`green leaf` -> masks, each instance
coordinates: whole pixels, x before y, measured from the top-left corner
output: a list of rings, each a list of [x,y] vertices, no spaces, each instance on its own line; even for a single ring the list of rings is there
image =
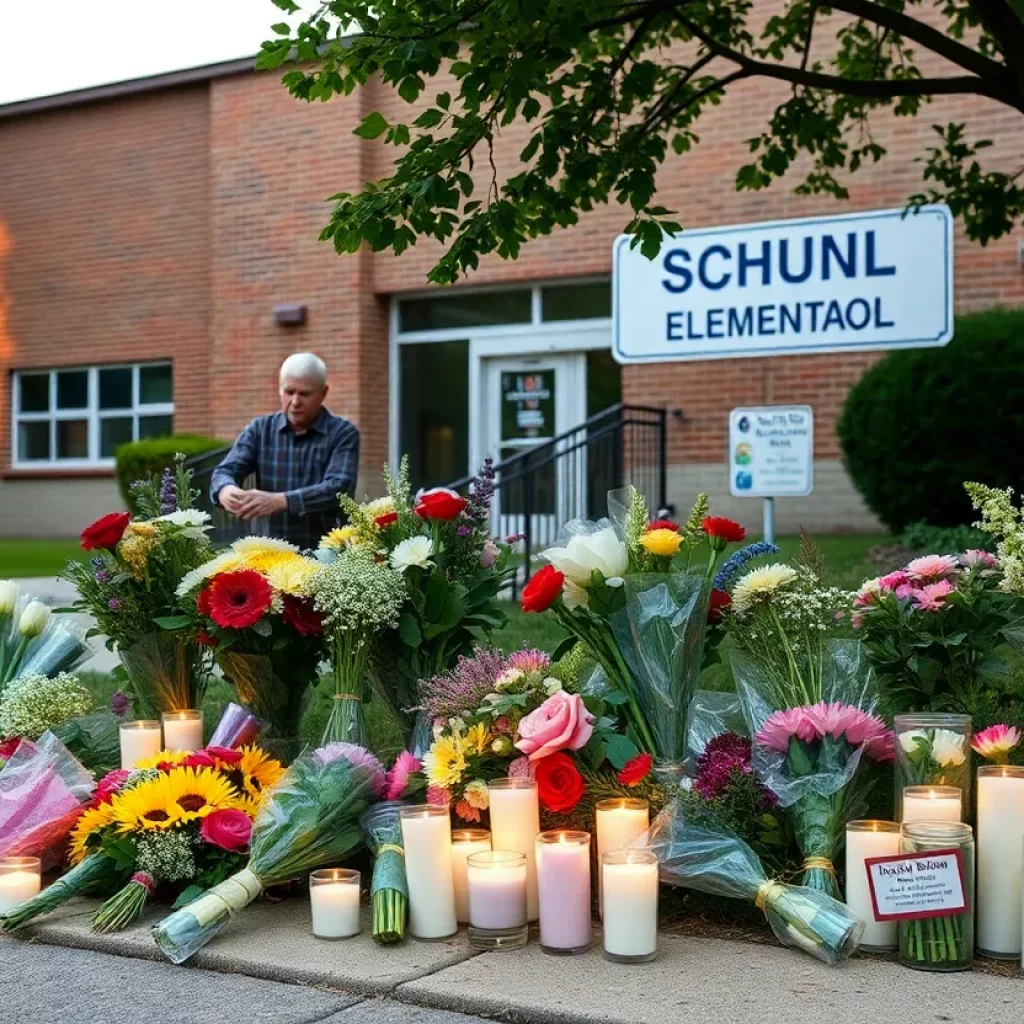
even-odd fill
[[[275,33],[282,36],[291,36],[291,28],[287,23],[281,22],[271,26],[271,30]]]
[[[620,706],[628,703],[629,698],[627,694],[620,690],[613,689],[603,694],[603,698],[606,704],[614,706]]]
[[[353,133],[358,136],[365,139],[376,139],[388,129],[388,122],[379,112],[375,111],[367,115]]]
[[[398,631],[400,638],[405,645],[412,648],[418,648],[422,642],[422,636],[419,624],[414,616],[408,612],[403,612],[400,618]]]
[[[430,108],[424,112],[414,120],[413,124],[418,127],[423,128],[431,128],[436,126],[442,122],[445,116],[444,112],[436,108]]]
[[[157,625],[166,630],[175,630],[187,628],[191,625],[192,619],[186,615],[178,615],[176,616],[165,616],[155,617],[153,620]]]
[[[204,893],[205,890],[203,886],[195,885],[190,885],[182,890],[172,904],[172,909],[180,909]]]
[[[275,7],[287,13],[295,13],[300,11],[300,7],[292,0],[271,0]]]
[[[612,734],[605,743],[608,760],[616,770],[621,770],[629,761],[638,756],[640,752],[635,744],[627,737],[620,734]]]
[[[435,622],[441,619],[449,594],[449,586],[443,571],[434,571],[428,576],[424,590],[424,618],[429,622]]]

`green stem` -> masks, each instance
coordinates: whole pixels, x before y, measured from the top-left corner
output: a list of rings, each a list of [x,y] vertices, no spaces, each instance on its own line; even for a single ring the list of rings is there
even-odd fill
[[[22,636],[12,658],[6,666],[3,677],[2,682],[5,686],[13,678],[20,663],[23,657],[30,640],[28,636]]]

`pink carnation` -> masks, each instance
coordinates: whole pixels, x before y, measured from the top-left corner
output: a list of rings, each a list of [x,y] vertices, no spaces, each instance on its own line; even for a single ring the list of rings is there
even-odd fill
[[[422,763],[407,751],[403,751],[397,757],[391,769],[386,775],[385,800],[398,800],[404,795],[409,782],[410,776],[420,771],[422,767]]]
[[[980,566],[984,568],[993,569],[998,568],[998,561],[994,555],[987,551],[979,549],[968,549],[959,556],[959,561],[964,567],[969,568]]]
[[[904,571],[913,581],[936,581],[955,575],[957,568],[957,560],[955,556],[934,554],[920,557],[909,562],[906,566]]]
[[[535,772],[535,765],[526,757],[520,757],[515,759],[508,765],[508,778],[534,778]]]
[[[449,802],[449,795],[448,790],[442,787],[432,785],[427,787],[426,794],[426,801],[429,805],[438,806],[447,806]]]
[[[945,605],[944,598],[955,590],[954,586],[947,580],[941,580],[937,582],[928,584],[912,592],[911,596],[915,609],[923,611],[940,611]]]

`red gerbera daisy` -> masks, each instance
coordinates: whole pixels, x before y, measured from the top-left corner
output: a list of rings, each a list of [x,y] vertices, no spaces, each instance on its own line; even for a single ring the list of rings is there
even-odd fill
[[[260,620],[272,603],[272,589],[261,574],[253,570],[239,570],[216,576],[208,589],[210,617],[219,627],[241,629],[250,627]]]
[[[644,780],[650,772],[653,760],[651,755],[645,752],[640,754],[628,762],[618,774],[618,780],[622,785],[635,786]]]
[[[199,592],[196,601],[197,613],[208,618],[211,617],[210,598],[210,588],[206,587]]]
[[[284,622],[292,626],[300,636],[315,636],[323,633],[323,616],[313,608],[309,602],[290,595],[285,595],[283,612],[282,617]]]

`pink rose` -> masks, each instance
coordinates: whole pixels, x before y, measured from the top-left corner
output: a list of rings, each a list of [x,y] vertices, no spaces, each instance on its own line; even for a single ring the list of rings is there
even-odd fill
[[[205,842],[230,852],[242,852],[249,846],[252,828],[252,820],[243,811],[236,809],[220,809],[213,812],[203,819],[201,827],[201,837]]]
[[[594,715],[589,714],[580,695],[557,691],[537,709],[522,719],[518,729],[520,739],[514,745],[528,757],[530,761],[535,761],[559,750],[579,750],[587,743],[593,732]]]

